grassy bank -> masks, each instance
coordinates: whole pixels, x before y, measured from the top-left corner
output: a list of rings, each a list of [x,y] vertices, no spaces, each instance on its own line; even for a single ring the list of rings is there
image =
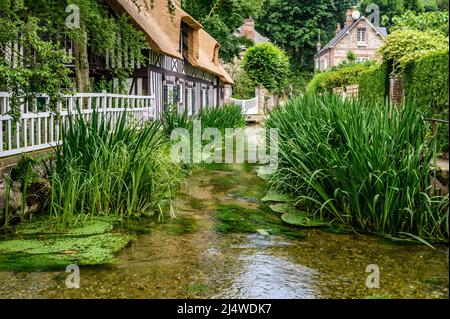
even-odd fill
[[[267,127],[277,128],[279,133],[279,170],[269,178],[271,187],[279,191],[291,194],[295,197],[297,206],[301,206],[323,220],[339,223],[356,230],[395,236],[409,236],[431,240],[448,241],[448,196],[442,197],[432,191],[430,183],[430,163],[433,157],[434,140],[419,108],[411,103],[399,109],[390,110],[386,107],[354,101],[343,101],[340,97],[329,95],[320,97],[308,96],[292,101],[285,106],[274,111],[266,123]]]

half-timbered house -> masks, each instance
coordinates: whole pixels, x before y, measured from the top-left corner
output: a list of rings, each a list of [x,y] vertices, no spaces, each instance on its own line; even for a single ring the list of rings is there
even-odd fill
[[[220,44],[209,35],[196,20],[180,8],[179,1],[174,1],[174,12],[169,12],[166,0],[154,0],[153,7],[137,6],[133,0],[106,0],[109,6],[118,14],[127,14],[135,26],[144,33],[150,47],[148,54],[149,62],[147,66],[136,66],[132,77],[128,82],[128,89],[130,94],[143,95],[155,95],[157,112],[162,112],[171,105],[177,105],[180,112],[185,110],[190,114],[195,114],[202,108],[208,106],[221,106],[224,102],[225,86],[232,85],[232,80],[221,64],[219,56]],[[105,63],[109,63],[108,58]]]

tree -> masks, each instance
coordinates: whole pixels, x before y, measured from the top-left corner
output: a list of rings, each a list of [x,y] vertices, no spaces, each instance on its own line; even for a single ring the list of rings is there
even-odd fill
[[[208,33],[219,42],[221,46],[220,53],[222,59],[226,62],[232,61],[240,52],[240,47],[244,40],[232,34],[238,27],[242,25],[244,19],[250,17],[257,17],[261,12],[264,0],[187,0],[182,2],[182,8],[200,22]]]
[[[443,34],[448,36],[449,32],[448,24],[449,18],[448,11],[442,11],[419,13],[409,11],[402,15],[393,17],[392,21],[393,23],[391,30],[392,31],[404,29],[412,29],[421,31],[436,32]]]
[[[316,53],[316,46],[320,32],[322,42],[326,43],[334,36],[337,23],[345,21],[345,13],[347,9],[354,5],[356,1],[352,0],[311,0],[307,1],[301,0],[266,0],[263,11],[257,21],[257,25],[261,28],[261,32],[277,45],[285,50],[290,57],[295,69],[300,70],[308,70],[312,71],[313,67],[311,62],[314,54]]]
[[[270,43],[262,43],[248,49],[244,55],[243,66],[245,72],[250,80],[256,85],[262,85],[270,92],[275,93],[279,93],[283,91],[287,82],[290,69],[289,60],[284,51]]]
[[[392,63],[394,68],[393,73],[397,73],[405,69],[406,66],[411,62],[417,60],[422,56],[429,53],[448,50],[449,42],[449,38],[440,34],[405,29],[407,30],[399,30],[389,34],[384,44],[380,49],[380,52],[384,60]]]
[[[21,102],[27,102],[33,106],[38,92],[44,92],[49,96],[51,109],[56,111],[56,105],[62,99],[63,88],[70,88],[69,70],[65,66],[70,57],[62,50],[59,42],[49,40],[43,37],[47,29],[39,23],[38,19],[31,17],[21,20],[21,14],[24,9],[24,3],[20,1],[2,1],[0,7],[0,91],[7,91],[11,94],[10,99],[10,108],[9,113],[15,120],[19,120]]]
[[[364,0],[359,3],[359,8],[362,13],[364,13],[368,5],[374,4],[378,6],[380,11],[380,15],[383,26],[391,27],[393,23],[393,17],[400,16],[409,11],[416,13],[429,12],[429,11],[448,10],[448,0]]]

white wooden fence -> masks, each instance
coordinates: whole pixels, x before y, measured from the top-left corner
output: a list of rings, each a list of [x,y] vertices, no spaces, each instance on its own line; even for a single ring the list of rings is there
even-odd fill
[[[242,100],[231,98],[230,100],[232,104],[240,105],[242,108],[245,115],[257,115],[259,114],[258,109],[258,97],[255,97],[255,98],[247,100]]]
[[[78,114],[78,109],[85,120],[90,120],[94,111],[98,112],[98,116],[103,116],[114,124],[123,112],[129,114],[132,121],[138,122],[157,119],[154,96],[139,96],[102,93],[83,93],[72,95],[65,95],[62,101],[58,103],[59,117],[49,109],[49,97],[41,94],[33,103],[22,103],[21,108],[21,116],[18,123],[13,123],[13,119],[8,113],[10,109],[9,101],[10,95],[5,92],[0,92],[0,158],[4,157],[48,148],[56,145],[61,142],[61,123],[67,123],[69,114]]]

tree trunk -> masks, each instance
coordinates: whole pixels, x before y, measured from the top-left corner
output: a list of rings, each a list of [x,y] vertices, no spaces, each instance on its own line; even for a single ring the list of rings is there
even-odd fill
[[[74,41],[74,50],[75,68],[75,72],[77,89],[79,93],[87,92],[90,88],[89,69],[88,53],[87,44],[87,31],[82,31],[79,38]]]

